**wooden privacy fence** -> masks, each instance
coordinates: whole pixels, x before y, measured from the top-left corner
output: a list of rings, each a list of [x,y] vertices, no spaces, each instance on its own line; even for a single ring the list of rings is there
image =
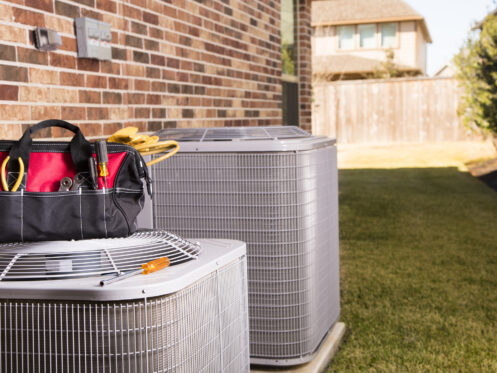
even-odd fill
[[[477,138],[465,128],[457,114],[457,110],[460,93],[456,80],[452,78],[439,77],[441,78],[404,78],[385,80],[368,80],[318,83],[314,86],[313,121],[313,133],[337,138],[338,143],[373,143],[420,142],[459,141]]]

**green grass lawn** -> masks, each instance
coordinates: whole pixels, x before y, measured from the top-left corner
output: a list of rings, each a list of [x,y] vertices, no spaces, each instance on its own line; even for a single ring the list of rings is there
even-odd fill
[[[360,372],[364,371],[409,372],[441,371],[446,372],[468,372],[497,371],[497,193],[466,173],[461,173],[455,168],[428,168],[424,169],[360,170],[340,170],[340,213],[342,320],[347,324],[348,335],[330,366],[329,372]]]

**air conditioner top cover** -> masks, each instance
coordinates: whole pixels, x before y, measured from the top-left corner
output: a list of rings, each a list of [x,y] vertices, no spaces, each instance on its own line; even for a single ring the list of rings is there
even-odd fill
[[[0,299],[41,299],[64,300],[106,301],[117,301],[147,298],[167,295],[181,290],[221,267],[245,255],[245,244],[239,241],[206,239],[191,243],[165,231],[152,231],[148,233],[136,234],[129,238],[84,240],[0,245],[0,264],[3,271],[0,275]],[[137,275],[103,287],[100,286],[100,281],[116,273],[109,267],[109,262],[126,270],[140,268],[140,263],[162,256],[169,256],[172,264],[181,263],[147,275]],[[144,253],[153,257],[140,260],[142,253],[136,248],[141,244]],[[78,271],[82,272],[86,276],[82,278]],[[208,248],[198,254],[202,247]],[[162,233],[162,237],[157,238],[157,233]]]
[[[160,137],[160,141],[169,140],[175,140],[181,143],[180,152],[187,152],[271,152],[294,151],[302,151],[316,149],[327,146],[331,146],[336,144],[336,140],[322,136],[313,136],[298,127],[292,126],[269,126],[267,127],[228,127],[164,129],[154,134]]]

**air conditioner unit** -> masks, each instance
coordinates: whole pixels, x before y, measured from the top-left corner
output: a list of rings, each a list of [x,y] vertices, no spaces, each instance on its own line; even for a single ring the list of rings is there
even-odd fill
[[[268,365],[297,365],[311,360],[328,332],[337,320],[340,312],[339,291],[338,212],[337,158],[335,141],[329,138],[312,136],[297,127],[282,127],[255,127],[168,129],[156,134],[162,139],[172,139],[180,142],[180,152],[166,161],[155,165],[151,169],[154,182],[154,197],[152,205],[141,219],[144,225],[168,230],[187,237],[231,238],[247,242],[251,364]]]
[[[162,230],[136,234],[129,238],[117,239],[0,245],[0,372],[99,372],[103,373],[212,372],[249,372],[248,321],[245,246],[242,242],[225,240],[201,240],[197,243],[191,243]],[[148,275],[138,275],[101,288],[100,281],[106,275],[124,270],[137,269],[141,264],[166,255],[171,261],[170,267]]]

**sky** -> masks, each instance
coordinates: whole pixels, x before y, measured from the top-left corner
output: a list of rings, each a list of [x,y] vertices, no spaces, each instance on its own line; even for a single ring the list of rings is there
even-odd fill
[[[494,0],[404,0],[417,11],[425,17],[429,29],[434,43],[428,45],[428,55],[427,59],[428,71],[428,75],[433,75],[455,55],[466,39],[469,31],[476,21],[482,20],[489,12],[497,7]]]

